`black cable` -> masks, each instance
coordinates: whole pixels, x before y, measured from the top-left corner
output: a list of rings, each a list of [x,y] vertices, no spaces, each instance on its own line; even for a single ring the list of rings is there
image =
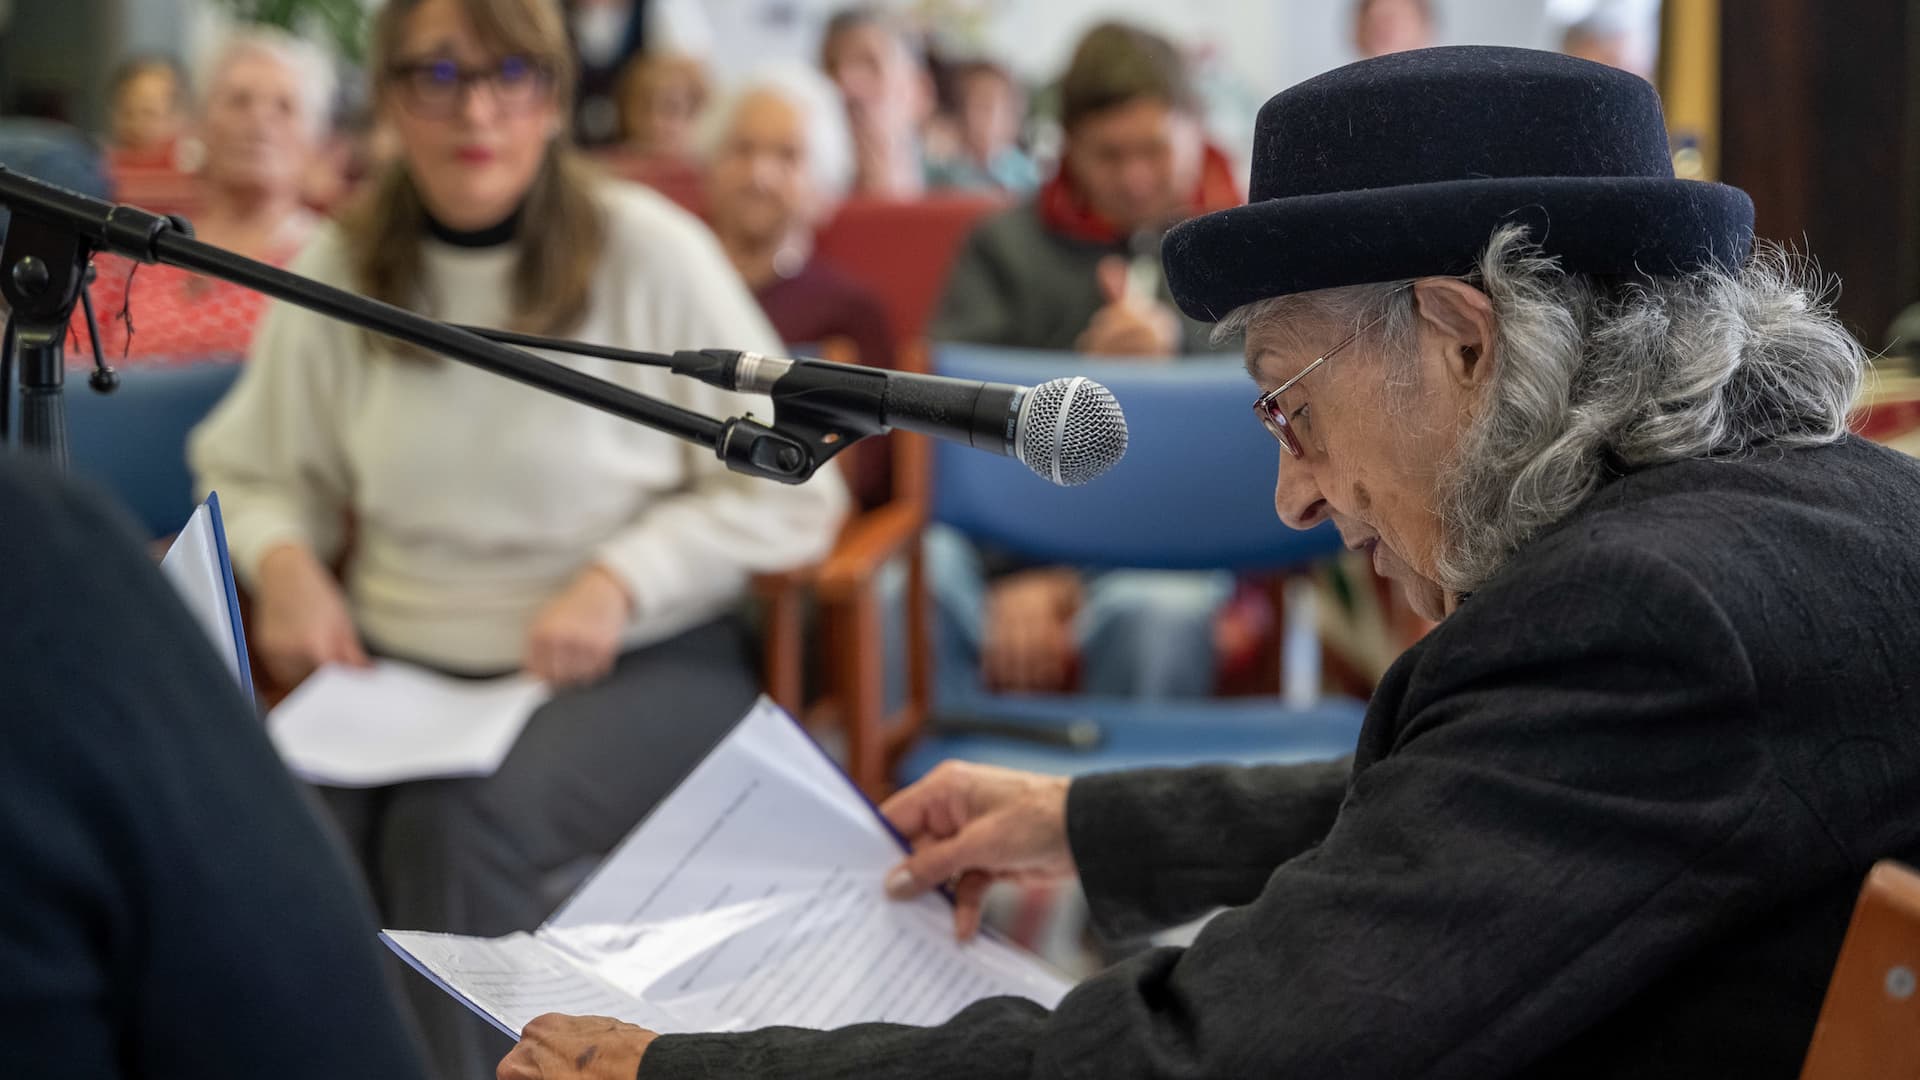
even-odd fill
[[[672,365],[672,356],[665,354],[636,351],[561,339],[459,324],[456,328],[497,343],[522,348],[534,348],[645,366],[668,367]]]

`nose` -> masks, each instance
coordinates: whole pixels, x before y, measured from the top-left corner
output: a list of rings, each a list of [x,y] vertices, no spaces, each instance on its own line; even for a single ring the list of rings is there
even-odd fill
[[[493,85],[484,80],[464,83],[456,89],[456,114],[469,126],[485,125],[494,119],[499,104]]]
[[[1296,530],[1310,529],[1328,518],[1328,505],[1318,485],[1312,466],[1279,450],[1279,466],[1274,495],[1276,513],[1283,523]]]
[[[1152,160],[1144,157],[1137,157],[1128,161],[1123,172],[1123,186],[1129,198],[1138,203],[1144,203],[1153,199],[1158,193],[1161,183],[1159,171]]]

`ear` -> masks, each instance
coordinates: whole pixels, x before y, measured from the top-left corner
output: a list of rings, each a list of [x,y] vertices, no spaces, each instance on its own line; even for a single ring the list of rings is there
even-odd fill
[[[1414,283],[1414,292],[1422,336],[1430,347],[1439,346],[1447,377],[1461,389],[1472,389],[1485,382],[1492,370],[1489,360],[1495,337],[1496,320],[1489,297],[1477,288],[1456,278],[1427,278]]]

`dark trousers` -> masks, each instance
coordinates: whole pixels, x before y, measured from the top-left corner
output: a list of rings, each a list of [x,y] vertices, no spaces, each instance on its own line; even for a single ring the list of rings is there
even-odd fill
[[[421,781],[373,789],[321,788],[321,794],[364,870],[385,927],[491,936],[534,929],[579,886],[598,863],[693,767],[755,700],[759,682],[747,635],[738,620],[711,623],[623,655],[605,681],[557,695],[536,713],[498,772],[487,778]],[[446,1080],[490,1079],[511,1041],[410,970],[402,978],[439,1073]]]

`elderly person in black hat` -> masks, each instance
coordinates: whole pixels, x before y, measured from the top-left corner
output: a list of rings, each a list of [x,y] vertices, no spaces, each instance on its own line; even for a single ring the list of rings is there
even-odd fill
[[[1079,873],[1100,927],[1121,934],[1226,907],[1187,949],[1155,948],[1087,980],[1050,1011],[1017,999],[983,1000],[941,1026],[659,1037],[598,1021],[543,1018],[501,1068],[501,1077],[621,1076],[652,1080],[715,1075],[806,1077],[1791,1077],[1797,1073],[1861,877],[1879,857],[1920,858],[1920,611],[1920,465],[1846,434],[1845,419],[1864,357],[1790,259],[1752,249],[1750,202],[1737,189],[1672,179],[1658,101],[1645,80],[1586,61],[1517,49],[1447,48],[1382,57],[1324,75],[1273,98],[1259,118],[1252,205],[1196,219],[1168,237],[1166,261],[1182,309],[1244,331],[1260,419],[1280,442],[1277,511],[1299,528],[1330,520],[1439,623],[1381,682],[1352,761],[1310,766],[1149,771],[1060,780],[954,764],[899,794],[883,808],[916,846],[888,886],[905,893],[952,881],[962,933],[977,925],[981,887],[994,877]],[[588,1044],[613,1070],[573,1067]]]

